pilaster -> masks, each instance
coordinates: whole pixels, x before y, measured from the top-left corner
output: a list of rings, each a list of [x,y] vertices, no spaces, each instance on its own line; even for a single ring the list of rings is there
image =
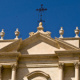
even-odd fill
[[[75,68],[75,80],[79,80],[79,63],[77,61],[75,64],[74,62]]]
[[[64,75],[63,74],[64,63],[59,63],[59,80],[63,80]]]
[[[2,73],[1,75],[2,71],[2,65],[0,65],[0,80],[2,80]]]
[[[12,73],[11,80],[16,80],[16,65],[12,65]]]

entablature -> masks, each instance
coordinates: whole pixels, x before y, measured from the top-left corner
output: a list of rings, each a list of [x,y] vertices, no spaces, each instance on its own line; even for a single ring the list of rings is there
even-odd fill
[[[18,63],[18,59],[19,59],[21,53],[19,52],[0,52],[0,65],[2,65],[4,67],[9,67]]]
[[[80,62],[80,50],[70,50],[68,51],[55,51],[56,55],[58,56],[60,64],[61,63],[65,63],[63,64],[69,65],[74,64],[76,62]]]

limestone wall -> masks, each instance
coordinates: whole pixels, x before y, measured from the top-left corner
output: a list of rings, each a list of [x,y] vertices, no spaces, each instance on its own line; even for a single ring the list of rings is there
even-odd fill
[[[59,71],[58,67],[54,67],[52,68],[19,68],[17,71],[17,80],[23,80],[24,76],[32,72],[37,71],[42,71],[50,75],[50,79],[53,80],[59,80]],[[44,80],[44,78],[42,79]],[[41,78],[42,78],[42,77],[41,76]],[[34,80],[34,79],[33,78],[33,80]]]
[[[25,75],[26,75],[32,72],[37,71],[42,71],[50,75],[50,80],[59,80],[59,68],[57,67],[54,67],[50,68],[18,68],[17,71],[17,79],[15,80],[26,80],[24,79],[23,79]],[[66,66],[65,68],[64,66],[64,80],[75,80],[75,71],[74,67],[69,66],[71,67]],[[44,77],[41,77],[39,76],[31,80],[37,80],[41,79],[45,80]]]
[[[42,71],[50,75],[50,79],[53,80],[59,80],[59,68],[58,67],[55,67],[51,68],[18,68],[17,71],[16,76],[16,80],[25,80],[23,79],[24,77],[25,76],[30,73],[36,71]],[[64,70],[64,80],[75,80],[75,74],[74,67],[65,67]],[[5,68],[3,69],[2,70],[2,80],[10,80],[11,78],[11,69],[9,68]],[[41,79],[45,80],[45,78],[43,77],[38,76],[33,79],[31,80],[37,80]]]

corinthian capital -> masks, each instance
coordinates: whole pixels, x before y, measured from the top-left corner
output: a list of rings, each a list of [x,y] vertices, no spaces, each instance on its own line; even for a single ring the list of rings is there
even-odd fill
[[[17,64],[13,64],[12,66],[11,64],[12,69],[15,70],[17,66]]]
[[[79,62],[75,62],[74,64],[76,69],[77,68],[79,67]]]
[[[60,62],[59,64],[59,68],[63,68],[64,65],[65,64]]]

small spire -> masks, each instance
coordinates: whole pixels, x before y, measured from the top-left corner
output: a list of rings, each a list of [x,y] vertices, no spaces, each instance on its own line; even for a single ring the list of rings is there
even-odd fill
[[[79,30],[77,26],[75,30],[74,30],[76,35],[75,38],[79,38],[78,33],[79,35]]]
[[[4,29],[2,29],[2,31],[0,33],[1,39],[0,40],[3,40],[3,38],[5,34]]]
[[[18,39],[18,37],[20,33],[18,29],[18,27],[15,32],[16,38],[14,39]]]
[[[40,22],[38,27],[37,28],[38,31],[43,31],[44,27],[43,29],[42,22]]]
[[[63,38],[64,31],[62,26],[61,29],[59,31],[60,37],[58,38]]]

